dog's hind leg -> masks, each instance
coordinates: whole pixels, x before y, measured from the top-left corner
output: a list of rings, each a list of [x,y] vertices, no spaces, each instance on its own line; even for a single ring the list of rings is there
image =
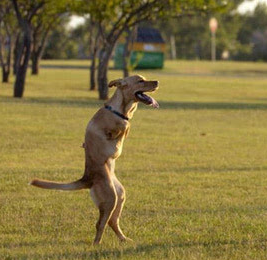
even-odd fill
[[[109,221],[112,214],[115,208],[117,201],[117,197],[115,189],[113,184],[111,180],[104,178],[104,179],[94,184],[90,190],[91,196],[93,200],[97,206],[99,210],[99,219],[96,225],[96,234],[94,242],[94,244],[99,244],[101,241],[103,233],[105,229],[106,225]]]
[[[125,190],[121,183],[119,182],[115,176],[112,177],[112,178],[114,186],[116,190],[117,198],[117,202],[116,206],[108,223],[120,240],[122,241],[131,240],[125,236],[122,231],[119,224],[119,221],[126,197],[125,194]]]

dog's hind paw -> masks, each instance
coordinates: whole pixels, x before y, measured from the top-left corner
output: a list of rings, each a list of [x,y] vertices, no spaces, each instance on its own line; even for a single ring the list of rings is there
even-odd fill
[[[124,243],[127,242],[134,243],[134,240],[131,239],[127,237],[125,237],[119,240]]]

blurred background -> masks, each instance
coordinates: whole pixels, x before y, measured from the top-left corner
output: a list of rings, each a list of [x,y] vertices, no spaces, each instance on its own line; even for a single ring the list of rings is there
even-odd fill
[[[23,97],[28,66],[31,66],[31,75],[39,74],[40,60],[59,60],[74,59],[90,61],[90,90],[98,89],[100,99],[108,99],[107,78],[107,72],[109,68],[122,69],[124,78],[135,69],[163,69],[165,60],[222,60],[263,62],[267,60],[267,2],[263,0],[235,0],[231,1],[217,0],[208,0],[180,1],[176,0],[164,1],[160,0],[134,1],[111,1],[105,0],[97,1],[81,0],[83,1],[61,0],[56,2],[49,0],[33,0],[29,1],[21,0],[2,0],[0,4],[0,58],[2,70],[2,82],[8,82],[10,73],[16,76],[14,84],[14,97]],[[114,64],[109,62],[114,60]]]
[[[214,14],[218,22],[218,28],[216,38],[217,43],[216,45],[217,49],[216,58],[220,60],[225,59],[251,61],[267,61],[267,0],[241,1],[235,1],[236,3],[230,11]],[[211,45],[209,22],[211,15],[199,15],[186,17],[174,18],[166,21],[165,19],[156,21],[149,23],[144,23],[159,29],[167,45],[165,54],[167,59],[185,59],[192,60],[196,59],[201,60],[211,60],[210,44]],[[52,31],[43,58],[48,59],[57,59],[68,58],[75,59],[79,58],[84,59],[90,57],[90,52],[88,42],[89,35],[88,24],[90,18],[85,18],[78,16],[72,16],[65,22],[64,31],[57,29]],[[172,55],[171,48],[173,47],[171,38],[175,40],[176,56]],[[57,40],[56,35],[63,32],[60,44]]]

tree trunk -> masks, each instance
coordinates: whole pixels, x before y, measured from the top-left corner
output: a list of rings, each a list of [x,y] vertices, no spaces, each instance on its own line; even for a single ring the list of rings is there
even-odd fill
[[[96,54],[95,52],[92,56],[92,60],[90,70],[90,90],[92,91],[96,90],[95,72],[96,62]]]
[[[8,83],[9,79],[10,70],[11,62],[11,55],[13,43],[12,41],[12,37],[7,28],[6,30],[8,38],[8,44],[3,48],[2,44],[0,42],[0,62],[2,69],[2,82],[4,83]],[[7,52],[7,54],[5,56],[4,53],[6,50]]]
[[[21,29],[21,31],[23,34],[23,39],[22,43],[18,49],[18,58],[16,64],[16,78],[14,86],[14,97],[18,97],[19,98],[23,97],[24,88],[26,75],[31,52],[32,33],[31,26],[31,21],[32,19],[36,14],[40,8],[42,8],[45,3],[45,1],[39,2],[39,1],[35,3],[35,1],[32,2],[32,6],[27,15],[23,18],[17,0],[12,0],[13,5],[16,16]]]
[[[128,67],[130,60],[129,62],[130,57],[128,56],[130,56],[129,45],[130,39],[129,41],[130,37],[129,38],[130,33],[129,30],[127,33],[126,41],[124,45],[123,54],[123,76],[124,78],[129,76],[129,65]]]
[[[131,67],[131,60],[130,62],[131,57],[131,53],[133,42],[136,32],[137,27],[135,27],[131,29],[126,29],[127,36],[126,37],[125,43],[123,51],[123,77],[128,77],[129,75],[129,71]]]
[[[102,100],[107,100],[108,98],[108,81],[107,77],[108,63],[109,59],[106,55],[106,57],[102,59],[101,60],[99,63],[98,73],[97,77],[98,83],[99,99]]]
[[[2,82],[4,83],[8,83],[9,79],[9,77],[10,71],[6,69],[5,70],[2,66]]]
[[[107,74],[108,70],[109,60],[112,54],[112,52],[117,41],[120,36],[125,29],[124,25],[122,28],[115,33],[114,31],[110,36],[105,39],[100,52],[100,58],[98,68],[98,73],[97,77],[98,83],[99,99],[104,100],[108,99],[108,81]]]
[[[14,86],[14,97],[20,98],[23,97],[24,88],[26,75],[31,51],[31,31],[30,26],[25,20],[24,22],[24,30],[23,41],[19,49],[19,56],[17,61],[16,74],[16,78]]]
[[[44,50],[46,45],[47,39],[53,23],[50,23],[46,29],[42,32],[42,36],[40,41],[40,39],[38,39],[38,32],[33,32],[32,47],[32,51],[31,56],[32,66],[31,65],[32,72],[31,70],[32,75],[38,75],[39,73],[39,64],[41,59],[43,55]]]
[[[92,91],[96,89],[96,61],[97,55],[101,45],[100,38],[101,34],[100,33],[100,26],[91,19],[90,22],[89,26],[90,36],[89,41],[90,49],[90,53],[92,58],[90,70],[90,90]]]
[[[2,69],[2,82],[4,83],[8,83],[9,79],[10,69],[11,50],[11,43],[8,48],[8,52],[6,60],[7,59],[6,61],[2,52],[2,47],[0,44],[0,62]]]
[[[99,65],[98,69],[98,73],[97,77],[98,83],[99,99],[103,100],[107,100],[108,98],[108,81],[107,77],[108,65],[110,57],[112,53],[113,48],[115,43],[112,45],[104,45],[102,49],[101,49]]]
[[[16,36],[15,45],[14,43],[13,59],[13,75],[16,75],[17,68],[18,64],[19,50],[21,43],[22,45],[20,38],[21,40],[20,34],[19,32]]]
[[[32,68],[31,73],[33,75],[38,75],[39,73],[39,59],[41,58],[39,58],[37,53],[36,52],[32,52],[31,60],[32,62],[31,70]]]
[[[11,65],[11,60],[13,44],[13,40],[11,36],[9,36],[9,44],[8,49],[7,62],[7,66],[5,74],[3,74],[3,82],[7,82],[9,81],[9,77]]]

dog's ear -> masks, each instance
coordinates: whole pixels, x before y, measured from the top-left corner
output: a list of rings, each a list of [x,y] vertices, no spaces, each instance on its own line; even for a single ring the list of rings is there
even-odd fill
[[[108,87],[114,87],[112,86],[118,87],[122,87],[127,85],[125,81],[126,80],[120,79],[115,79],[117,80],[113,80],[109,83]]]

